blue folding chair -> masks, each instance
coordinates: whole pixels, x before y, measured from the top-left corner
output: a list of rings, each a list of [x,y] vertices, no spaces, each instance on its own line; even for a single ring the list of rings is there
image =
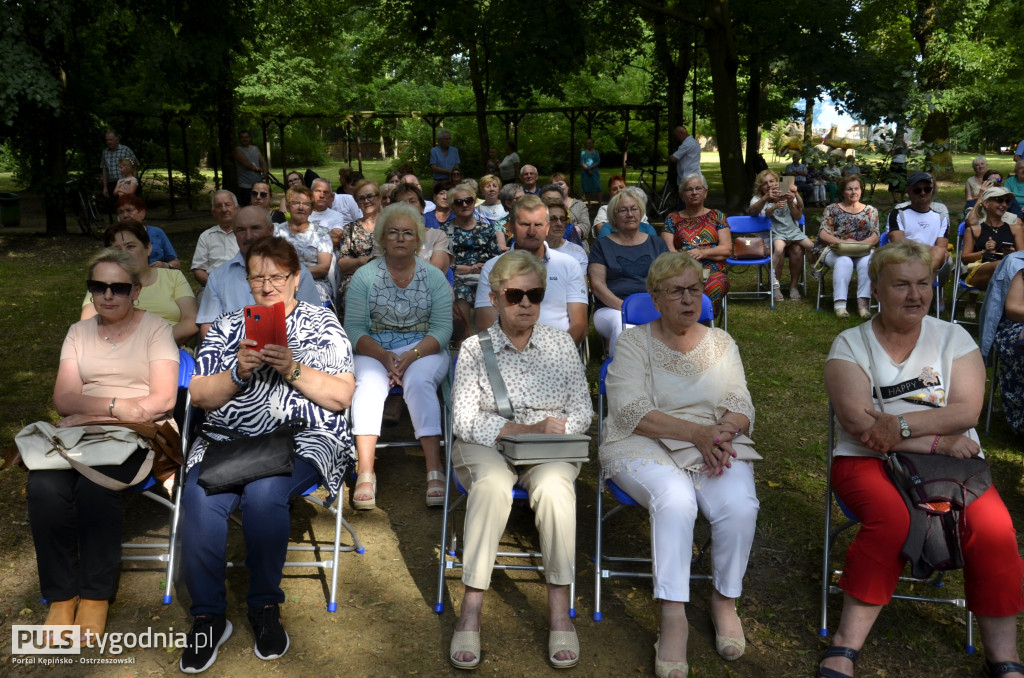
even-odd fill
[[[622,310],[622,321],[623,329],[629,327],[648,323],[659,318],[660,314],[654,305],[653,299],[648,292],[631,294],[623,301]],[[713,323],[713,302],[706,294],[702,294],[702,303],[701,316],[699,322],[706,323]]]
[[[722,328],[728,332],[728,302],[729,298],[738,299],[756,299],[766,295],[770,303],[770,308],[774,310],[774,300],[772,286],[773,267],[772,262],[772,222],[768,217],[732,216],[727,218],[731,236],[735,239],[738,236],[760,236],[767,234],[769,256],[756,259],[740,259],[732,257],[727,258],[726,262],[731,270],[744,267],[755,267],[757,272],[757,285],[754,291],[735,291],[731,289],[722,300]],[[768,281],[766,287],[763,278],[763,270],[768,266]]]
[[[962,261],[962,253],[963,241],[967,222],[961,222],[958,227],[954,256],[956,257],[953,275],[955,289],[951,306],[950,323],[978,326],[978,321],[958,320],[956,313],[959,302],[967,294],[981,295],[984,291],[979,288],[968,285],[963,278],[965,268]]]
[[[651,558],[624,556],[612,556],[605,553],[603,540],[605,522],[629,506],[640,506],[630,495],[620,488],[611,479],[599,480],[597,488],[596,510],[597,518],[595,558],[595,597],[593,617],[594,621],[602,621],[602,584],[604,579],[619,578],[636,578],[651,579]],[[601,442],[603,442],[606,383],[607,371],[614,358],[609,358],[602,364],[599,375],[598,416],[598,428]],[[652,303],[648,306],[641,298],[634,303],[637,310],[641,309],[647,313],[642,317],[633,317],[645,323],[653,321],[660,316]],[[706,323],[713,321],[713,304],[707,295],[702,296],[702,312],[698,322]],[[603,496],[606,489],[619,504],[606,512],[603,508]],[[645,566],[645,570],[611,570],[608,566],[623,565],[635,567]],[[710,575],[691,574],[691,580],[711,580]],[[645,296],[650,300],[649,295],[634,294],[626,299]],[[623,307],[624,317],[626,312],[626,303]],[[706,549],[702,547],[700,551],[701,556]]]
[[[842,569],[832,569],[832,551],[840,534],[859,523],[858,518],[835,494],[831,485],[831,471],[836,440],[836,424],[835,413],[830,402],[828,410],[828,437],[826,455],[826,482],[824,542],[821,587],[820,622],[818,633],[821,637],[829,636],[828,621],[828,596],[843,592],[833,581],[842,575]],[[891,597],[898,600],[951,605],[966,611],[966,624],[967,634],[965,650],[968,654],[974,654],[975,648],[973,641],[973,613],[968,609],[965,598],[943,598],[897,593]],[[899,582],[915,585],[929,584],[937,588],[944,587],[944,572],[940,571],[928,580],[900,576]],[[846,519],[842,524],[833,527],[833,501]]]

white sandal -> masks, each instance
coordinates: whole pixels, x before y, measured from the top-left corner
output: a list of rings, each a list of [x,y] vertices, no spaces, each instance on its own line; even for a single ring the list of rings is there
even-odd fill
[[[428,487],[426,491],[426,504],[428,507],[443,506],[445,498],[445,490],[444,486],[431,488],[428,484],[433,481],[439,481],[443,483],[447,480],[444,473],[440,471],[429,471],[427,474]],[[432,492],[436,492],[440,489],[440,494],[432,494]]]
[[[371,510],[376,508],[375,500],[377,489],[377,481],[375,473],[370,472],[368,473],[358,473],[352,492],[352,504],[355,510]],[[355,500],[356,489],[361,484],[368,483],[372,485],[371,498],[362,500]]]
[[[556,669],[566,669],[574,667],[578,664],[580,653],[578,637],[574,628],[572,631],[549,631],[549,639],[548,643],[549,661],[552,667]],[[556,659],[555,655],[564,650],[574,653],[574,658],[565,660]]]
[[[456,668],[466,670],[473,670],[477,668],[481,660],[480,639],[480,631],[454,631],[449,652],[449,662]],[[474,659],[469,661],[456,660],[454,655],[462,652],[469,652],[474,655]]]

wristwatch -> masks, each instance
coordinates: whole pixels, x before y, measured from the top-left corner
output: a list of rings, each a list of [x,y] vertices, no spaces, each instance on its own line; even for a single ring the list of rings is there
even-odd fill
[[[289,384],[299,379],[301,375],[301,363],[295,362],[294,367],[288,376],[286,376],[286,380]]]
[[[911,430],[909,426],[902,415],[897,415],[899,423],[900,429],[900,434],[902,438],[906,439],[911,437]]]

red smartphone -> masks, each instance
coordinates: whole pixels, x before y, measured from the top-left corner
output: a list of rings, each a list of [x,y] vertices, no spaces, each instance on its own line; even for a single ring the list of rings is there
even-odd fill
[[[251,348],[258,352],[267,344],[287,346],[287,336],[285,326],[284,302],[279,302],[271,306],[253,305],[244,307],[245,333],[246,338],[257,341],[257,345]]]

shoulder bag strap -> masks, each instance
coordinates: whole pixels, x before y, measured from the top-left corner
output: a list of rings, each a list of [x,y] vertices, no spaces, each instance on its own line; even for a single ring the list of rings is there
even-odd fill
[[[514,411],[509,398],[506,386],[498,368],[495,354],[488,330],[484,330],[477,334],[479,340],[488,377],[496,403],[499,414],[510,421],[514,419]]]
[[[134,478],[126,483],[112,478],[69,456],[58,439],[49,437],[46,433],[41,431],[42,435],[46,436],[56,452],[84,477],[96,484],[108,489],[116,491],[123,491],[143,481],[149,474],[152,468],[155,457],[155,451],[149,446],[146,458],[138,470]]]
[[[651,397],[655,410],[659,409],[656,390],[654,387],[654,379],[653,375],[654,369],[654,361],[651,328],[651,324],[647,323],[645,327],[648,362],[648,366],[646,378],[648,384]]]
[[[877,400],[881,412],[885,413],[879,381],[875,365],[874,357],[870,342],[871,336],[871,330],[870,326],[872,322],[869,320],[861,325],[860,327],[869,361],[869,367],[871,380],[873,384],[874,395]]]

